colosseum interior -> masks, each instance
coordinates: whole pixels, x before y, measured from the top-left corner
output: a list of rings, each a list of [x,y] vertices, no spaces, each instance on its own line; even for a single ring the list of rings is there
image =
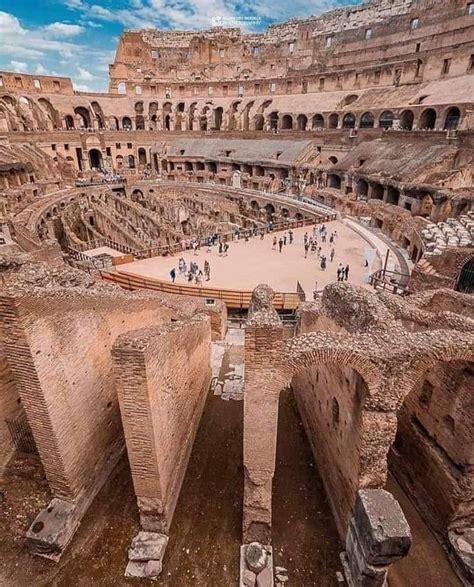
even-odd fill
[[[375,0],[273,25],[256,34],[225,26],[193,31],[147,29],[123,31],[110,69],[108,93],[75,91],[69,78],[0,71],[0,584],[8,586],[137,584],[262,587],[347,585],[361,587],[453,587],[474,584],[474,7],[471,0]]]

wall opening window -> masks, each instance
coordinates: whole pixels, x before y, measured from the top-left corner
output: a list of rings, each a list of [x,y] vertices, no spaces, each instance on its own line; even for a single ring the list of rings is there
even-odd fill
[[[276,90],[276,83],[274,82],[273,81],[270,85],[270,90],[273,94]]]
[[[369,28],[365,30],[365,40],[367,40],[371,39],[373,35],[372,30],[373,29]]]
[[[225,50],[224,48],[220,48],[219,51],[219,57],[222,58],[225,56]]]
[[[443,62],[441,73],[443,75],[445,75],[449,73],[451,62],[451,58],[446,58],[448,59],[444,59]]]
[[[140,85],[136,85],[135,87],[135,91],[136,95],[141,95],[142,93],[142,89]]]
[[[474,3],[468,3],[467,6],[467,14],[470,15],[474,15]]]
[[[117,90],[119,94],[126,94],[126,86],[125,82],[119,82],[117,86]]]
[[[419,28],[419,18],[413,18],[411,21],[410,26],[411,30],[415,30],[415,29]]]
[[[41,84],[40,80],[36,79],[34,81],[34,87],[37,89],[41,89]]]
[[[326,47],[328,48],[332,46],[333,40],[333,36],[329,36],[327,37],[326,38]]]
[[[294,42],[290,42],[288,46],[288,52],[290,55],[294,53],[294,50],[295,46]]]
[[[323,77],[321,78],[319,78],[319,90],[323,90],[325,86],[325,78]]]
[[[159,54],[157,50],[153,50],[152,49],[151,54],[152,59],[157,59],[159,56]]]

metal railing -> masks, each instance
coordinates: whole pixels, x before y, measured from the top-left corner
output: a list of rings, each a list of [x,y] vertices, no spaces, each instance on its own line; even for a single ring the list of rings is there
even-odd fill
[[[395,294],[404,295],[408,294],[408,286],[410,275],[408,274],[397,271],[384,269],[380,269],[369,276],[369,283],[376,289],[388,290]]]

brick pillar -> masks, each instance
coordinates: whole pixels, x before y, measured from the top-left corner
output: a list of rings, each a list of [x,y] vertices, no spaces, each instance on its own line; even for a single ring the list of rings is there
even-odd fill
[[[283,326],[279,325],[248,325],[246,329],[245,342],[245,363],[246,367],[244,405],[244,475],[243,543],[257,541],[267,545],[271,542],[272,490],[272,482],[275,468],[279,394],[286,382],[279,370],[280,365],[278,359],[281,355],[283,343]]]
[[[346,551],[341,555],[347,582],[350,587],[384,587],[387,583],[389,566],[407,555],[411,545],[411,536],[410,529],[400,506],[391,493],[381,489],[364,489],[358,491],[353,515],[350,522],[346,537]]]

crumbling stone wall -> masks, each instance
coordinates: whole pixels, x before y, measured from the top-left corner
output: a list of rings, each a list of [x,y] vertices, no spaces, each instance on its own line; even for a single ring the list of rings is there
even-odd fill
[[[396,439],[389,456],[390,469],[412,500],[431,528],[445,541],[449,530],[468,528],[474,526],[474,472],[474,403],[472,397],[474,386],[474,363],[466,361],[439,362],[421,377],[405,400],[398,414],[398,427]]]
[[[210,319],[204,315],[198,315],[190,319],[132,332],[120,336],[115,343],[113,350],[115,372],[119,386],[119,403],[134,486],[140,514],[141,526],[145,531],[168,533],[205,401],[210,381],[210,344],[211,338]]]

